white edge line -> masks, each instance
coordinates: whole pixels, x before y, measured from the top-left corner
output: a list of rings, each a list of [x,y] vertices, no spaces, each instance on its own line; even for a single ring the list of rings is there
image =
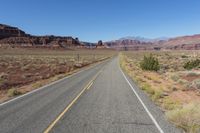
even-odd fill
[[[136,91],[127,78],[124,73],[121,69],[120,65],[119,67],[121,72],[123,76],[133,91],[140,102],[149,116],[153,122],[156,126],[160,133],[164,133],[164,132],[161,128],[156,120],[150,112],[147,107],[139,96],[137,92]]]
[[[31,91],[16,97],[17,98],[14,98],[5,102],[1,103],[0,102],[0,107],[4,105],[14,101],[23,97],[31,94],[46,88],[47,87],[51,86],[52,85],[62,81],[78,74],[85,71],[95,67],[96,66],[106,61],[105,59],[105,61],[98,63],[93,66],[91,66],[87,68],[74,73],[75,74],[69,75],[68,76],[52,82],[39,88],[37,88]]]

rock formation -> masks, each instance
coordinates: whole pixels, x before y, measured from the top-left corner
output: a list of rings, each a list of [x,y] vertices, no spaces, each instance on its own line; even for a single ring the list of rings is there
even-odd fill
[[[11,37],[19,37],[26,36],[26,33],[24,31],[17,29],[19,28],[8,26],[9,25],[0,24],[0,39]]]
[[[183,49],[186,50],[200,50],[200,35],[187,36],[177,37],[169,39],[157,39],[152,41],[152,40],[139,37],[132,38],[122,38],[118,40],[103,43],[101,40],[96,43],[84,42],[80,42],[78,38],[66,37],[56,36],[50,35],[52,36],[35,36],[28,34],[16,27],[8,26],[9,25],[0,24],[0,47],[25,47],[56,48],[65,48],[69,49],[74,48],[112,48],[118,50],[160,50],[164,49],[179,50]]]
[[[69,37],[52,36],[35,36],[27,34],[23,31],[15,27],[13,27],[6,25],[0,24],[0,46],[3,47],[42,47],[40,48],[45,47],[52,48],[50,47],[57,48],[73,48],[79,45],[80,45],[78,38],[74,39],[75,38]]]

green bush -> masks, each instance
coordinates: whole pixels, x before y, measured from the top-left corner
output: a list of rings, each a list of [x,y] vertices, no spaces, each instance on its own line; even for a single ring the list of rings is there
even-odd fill
[[[190,61],[189,61],[185,63],[183,67],[188,70],[198,67],[200,64],[200,60],[198,59]]]
[[[148,56],[144,56],[143,60],[140,62],[140,67],[144,70],[154,71],[158,71],[160,68],[160,66],[157,58],[153,57],[153,55],[151,54]]]

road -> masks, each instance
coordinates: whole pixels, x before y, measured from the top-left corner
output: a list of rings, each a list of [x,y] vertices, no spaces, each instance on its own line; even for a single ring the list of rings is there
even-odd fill
[[[135,85],[128,77],[123,74],[118,64],[118,59],[117,57],[97,65],[54,83],[40,89],[29,94],[8,102],[4,104],[0,104],[0,133],[40,133],[44,132],[57,133],[177,133],[182,132],[176,128],[165,120],[163,113],[148,97],[146,94],[139,89]]]

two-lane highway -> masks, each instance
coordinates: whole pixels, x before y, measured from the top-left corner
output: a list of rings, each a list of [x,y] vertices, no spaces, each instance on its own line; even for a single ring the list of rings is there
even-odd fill
[[[148,98],[143,92],[136,87],[132,81],[121,72],[118,63],[118,58],[114,58],[109,61],[103,63],[65,79],[23,97],[0,106],[0,133],[38,133],[42,132],[63,133],[163,133],[179,133],[180,131],[166,121],[162,113]]]
[[[81,72],[77,74],[48,86],[35,92],[5,104],[1,105],[0,106],[0,133],[40,133],[44,131],[51,123],[64,109],[80,92],[97,72],[108,62],[105,62],[98,65],[87,70]]]

